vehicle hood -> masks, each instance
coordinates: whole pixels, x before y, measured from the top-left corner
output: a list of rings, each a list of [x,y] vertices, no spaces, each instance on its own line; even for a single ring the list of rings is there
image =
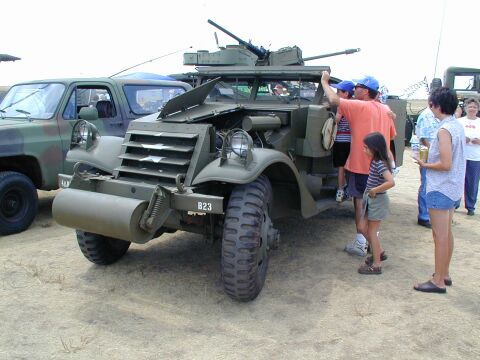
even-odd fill
[[[165,122],[186,123],[201,121],[205,119],[210,119],[227,113],[231,113],[242,110],[243,106],[239,104],[205,103],[200,105],[172,114],[167,117],[160,119]]]

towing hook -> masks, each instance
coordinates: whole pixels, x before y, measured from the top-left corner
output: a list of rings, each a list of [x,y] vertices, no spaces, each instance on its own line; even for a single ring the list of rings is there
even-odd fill
[[[184,184],[181,182],[183,181],[185,176],[182,174],[177,174],[176,179],[175,177],[175,182],[177,189],[179,193],[184,193],[185,191]]]

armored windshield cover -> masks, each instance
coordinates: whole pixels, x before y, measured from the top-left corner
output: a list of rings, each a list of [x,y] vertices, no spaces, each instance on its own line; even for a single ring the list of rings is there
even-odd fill
[[[170,114],[171,114],[197,106],[203,103],[210,92],[211,92],[215,85],[220,79],[220,77],[208,82],[174,98],[167,102],[159,114],[159,118],[164,118]]]

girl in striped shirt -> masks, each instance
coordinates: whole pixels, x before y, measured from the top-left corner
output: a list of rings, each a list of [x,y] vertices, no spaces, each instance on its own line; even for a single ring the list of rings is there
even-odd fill
[[[368,275],[382,273],[382,266],[381,261],[388,259],[381,246],[378,235],[381,220],[386,219],[389,211],[389,200],[386,191],[395,185],[392,172],[391,163],[388,156],[387,146],[384,136],[378,132],[373,132],[365,137],[364,142],[364,150],[367,155],[372,158],[365,192],[363,198],[365,215],[368,219],[368,224],[367,239],[372,250],[373,255],[368,257],[364,264],[358,269],[358,273]]]

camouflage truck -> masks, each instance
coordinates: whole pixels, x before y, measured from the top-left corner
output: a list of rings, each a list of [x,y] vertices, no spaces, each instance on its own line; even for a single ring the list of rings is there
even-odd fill
[[[2,100],[10,87],[8,86],[0,86],[0,101]]]
[[[308,218],[336,205],[334,194],[337,173],[332,164],[331,151],[323,146],[322,127],[333,115],[320,85],[322,70],[330,71],[329,66],[304,66],[297,46],[266,54],[259,51],[248,57],[257,58],[253,64],[237,66],[230,52],[222,58],[222,50],[209,56],[205,53],[185,54],[184,63],[216,64],[200,68],[185,78],[196,78],[197,87],[169,101],[160,112],[131,122],[123,142],[98,135],[95,126],[85,121],[76,123],[67,159],[76,163],[73,176],[61,176],[65,184],[70,184],[55,197],[52,214],[58,223],[76,229],[77,241],[84,256],[93,263],[103,265],[114,263],[126,253],[131,243],[143,244],[163,234],[179,230],[203,234],[208,242],[221,241],[221,270],[224,290],[232,299],[249,302],[259,294],[265,281],[270,251],[279,245],[280,235],[273,222],[282,216],[299,215]],[[390,105],[397,114],[398,133],[402,133],[405,122],[405,101],[395,99]],[[404,145],[402,137],[396,144],[397,164],[401,165]],[[250,49],[241,46],[235,49],[243,62]],[[288,90],[278,96],[273,91],[279,83]],[[116,148],[107,156],[98,149],[112,146]],[[94,169],[81,169],[86,163]]]
[[[172,97],[185,92],[192,87],[187,84],[175,81],[150,81],[104,78],[91,78],[89,79],[61,79],[34,81],[17,84],[10,88],[0,104],[0,236],[20,232],[31,224],[37,211],[37,189],[50,190],[58,188],[58,173],[72,173],[73,164],[65,162],[65,156],[70,146],[73,125],[80,118],[89,119],[97,128],[101,134],[123,137],[130,121],[136,118],[153,113]]]

